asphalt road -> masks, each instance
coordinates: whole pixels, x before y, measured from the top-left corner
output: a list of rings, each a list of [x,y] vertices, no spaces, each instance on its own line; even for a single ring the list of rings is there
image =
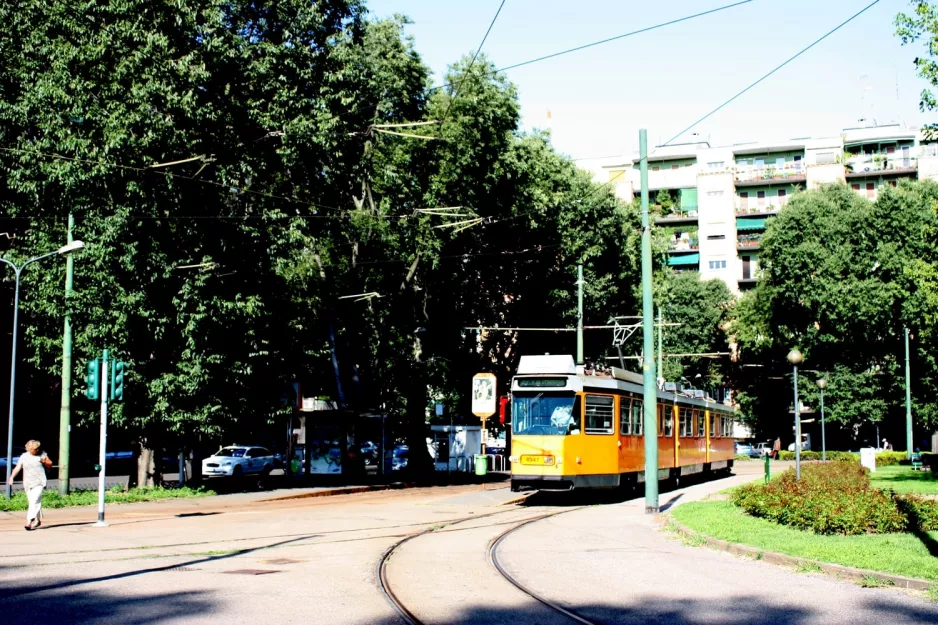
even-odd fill
[[[386,562],[386,579],[398,597],[428,624],[552,624],[566,621],[507,582],[490,563],[489,551],[493,538],[540,514],[564,513],[527,524],[503,539],[498,555],[509,573],[542,595],[601,624],[624,623],[733,624],[904,624],[938,622],[938,608],[919,595],[893,589],[864,589],[852,583],[739,558],[706,548],[688,546],[661,531],[638,497],[611,503],[609,499],[566,495],[529,498],[524,505],[507,504],[519,496],[502,487],[471,485],[344,495],[340,497],[265,501],[273,495],[258,493],[110,507],[108,528],[92,528],[88,509],[49,510],[42,530],[24,533],[20,514],[0,513],[0,597],[5,625],[44,623],[330,623],[360,625],[397,625],[402,621],[381,590],[375,571],[385,552],[407,537]],[[690,486],[661,496],[663,508],[702,497],[758,476],[759,467],[740,467],[746,475]]]

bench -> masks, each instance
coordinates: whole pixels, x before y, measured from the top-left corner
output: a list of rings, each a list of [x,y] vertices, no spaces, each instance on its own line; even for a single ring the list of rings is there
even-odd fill
[[[923,470],[923,462],[921,453],[913,453],[911,456],[911,464],[913,470]]]

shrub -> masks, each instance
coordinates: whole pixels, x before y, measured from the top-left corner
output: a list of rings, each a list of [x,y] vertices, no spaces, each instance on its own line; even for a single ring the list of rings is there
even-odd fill
[[[913,496],[898,496],[891,492],[870,487],[868,470],[853,462],[802,465],[802,480],[796,480],[794,470],[790,469],[768,484],[749,484],[736,489],[732,495],[732,502],[751,515],[819,534],[839,534],[846,535],[899,532],[909,529],[938,529],[938,503]]]
[[[854,461],[859,462],[859,453],[836,451],[827,451],[826,455],[828,461]],[[802,461],[822,461],[822,453],[819,451],[803,451],[801,454]],[[779,460],[795,461],[795,452],[791,451],[781,451]]]
[[[876,462],[879,467],[894,466],[905,462],[908,455],[904,452],[894,452],[881,452],[876,455]],[[827,461],[852,461],[859,462],[859,453],[839,451],[826,451]],[[819,451],[803,451],[801,454],[801,461],[818,461],[822,460],[822,453]],[[785,451],[781,451],[779,460],[795,461],[795,452]]]

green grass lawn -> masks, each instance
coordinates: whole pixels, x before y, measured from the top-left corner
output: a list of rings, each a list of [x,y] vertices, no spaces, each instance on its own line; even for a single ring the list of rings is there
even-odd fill
[[[931,471],[914,471],[908,466],[891,466],[889,467],[878,467],[876,472],[870,474],[871,484],[875,488],[891,489],[898,493],[910,493],[927,495],[931,494],[938,495],[938,480],[933,476]]]
[[[118,489],[112,489],[105,492],[105,503],[130,503],[181,498],[199,497],[216,494],[212,491],[185,487],[172,489],[160,488],[136,488],[128,490]],[[93,505],[98,503],[98,491],[92,490],[74,491],[63,497],[55,491],[48,490],[43,493],[42,503],[45,508],[58,508]],[[10,500],[0,499],[0,511],[25,511],[29,506],[24,492],[19,492],[14,494]]]
[[[704,501],[687,503],[676,508],[671,514],[678,522],[695,531],[715,538],[797,557],[918,578],[938,581],[938,557],[931,555],[927,546],[912,533],[848,536],[825,536],[799,530],[747,515],[729,501]],[[928,536],[938,552],[938,532],[928,532]]]

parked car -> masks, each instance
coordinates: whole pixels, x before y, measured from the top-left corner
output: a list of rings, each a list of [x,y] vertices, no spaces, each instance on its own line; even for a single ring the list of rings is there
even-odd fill
[[[811,450],[811,441],[810,434],[802,434],[802,440],[801,451],[807,451]],[[793,442],[787,447],[788,451],[795,451],[795,443]]]
[[[238,477],[246,475],[268,475],[273,468],[274,464],[274,457],[269,450],[261,447],[247,446],[229,446],[222,448],[214,454],[202,461],[202,474],[204,478],[219,477]]]
[[[14,446],[12,452],[12,467],[15,467],[20,456],[26,452],[25,447],[19,446]],[[0,458],[0,471],[2,471],[2,479],[5,480],[6,474],[6,454],[4,449]]]
[[[409,447],[405,445],[396,445],[392,453],[392,470],[402,470],[406,468],[408,464],[409,452]]]
[[[753,447],[752,457],[760,458],[771,453],[772,449],[771,443],[762,442],[764,443],[759,443]]]
[[[739,442],[735,442],[735,455],[741,455],[748,456],[752,457],[753,453],[753,446],[749,443]]]

